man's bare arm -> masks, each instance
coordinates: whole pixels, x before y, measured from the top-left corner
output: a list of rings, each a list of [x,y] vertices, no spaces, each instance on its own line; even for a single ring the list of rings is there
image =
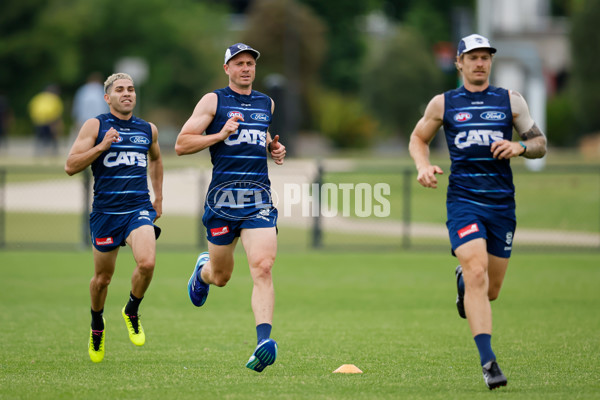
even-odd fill
[[[149,152],[149,175],[151,180],[154,197],[153,207],[157,214],[156,219],[160,218],[162,214],[163,190],[163,165],[162,158],[158,141],[158,129],[154,124],[150,123],[152,130],[152,143]]]
[[[177,138],[175,146],[175,150],[178,155],[192,154],[198,152],[207,148],[214,144],[226,139],[228,135],[224,136],[219,134],[211,135],[203,135],[206,129],[210,124],[215,116],[218,99],[216,93],[208,93],[199,101],[190,117],[183,126]]]
[[[531,159],[543,157],[546,153],[547,149],[547,141],[544,134],[531,117],[527,103],[520,93],[511,90],[510,95],[510,99],[513,116],[513,124],[523,143],[526,147],[520,155]]]
[[[113,127],[106,133],[101,143],[97,144],[95,143],[98,136],[98,131],[100,124],[99,119],[93,118],[86,121],[81,128],[77,137],[71,148],[65,164],[65,172],[69,175],[73,175],[85,169],[95,161],[104,151],[109,149],[112,143],[120,135]]]
[[[410,137],[409,150],[410,154],[414,161],[418,172],[417,180],[423,187],[437,188],[437,181],[436,174],[442,174],[443,170],[438,165],[431,165],[429,158],[429,145],[432,140],[443,123],[444,99],[444,95],[436,95],[429,103],[422,118],[417,123]]]

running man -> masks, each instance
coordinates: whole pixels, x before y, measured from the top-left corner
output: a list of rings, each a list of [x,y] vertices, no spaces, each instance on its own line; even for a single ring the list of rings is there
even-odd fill
[[[234,267],[234,251],[239,237],[245,249],[253,282],[251,303],[256,323],[257,346],[245,367],[261,373],[265,367],[274,363],[277,355],[277,343],[270,338],[274,306],[274,290],[272,278],[272,271],[277,249],[277,210],[272,204],[267,162],[267,153],[279,165],[283,164],[286,151],[277,134],[272,140],[268,130],[275,105],[269,97],[252,89],[259,52],[243,43],[236,43],[226,50],[223,68],[229,79],[229,85],[203,96],[196,106],[191,116],[181,129],[175,147],[177,155],[192,154],[209,148],[213,165],[212,178],[205,202],[203,221],[207,232],[208,252],[200,253],[188,284],[188,293],[193,304],[199,308],[206,300],[211,284],[222,288],[230,280]]]
[[[87,120],[81,128],[67,158],[65,169],[68,175],[76,174],[91,165],[94,181],[94,197],[90,223],[94,260],[94,273],[90,286],[92,322],[88,350],[92,362],[102,362],[105,352],[105,322],[103,316],[104,306],[109,284],[114,273],[119,248],[127,244],[131,247],[136,266],[133,272],[129,300],[121,312],[131,340],[137,347],[145,344],[145,335],[138,313],[140,303],[151,282],[155,265],[155,244],[161,230],[153,224],[162,215],[162,201],[163,165],[158,140],[158,131],[155,125],[133,116],[133,110],[136,104],[136,94],[132,77],[123,73],[110,75],[104,84],[104,98],[111,112]],[[148,167],[155,201],[151,204],[147,180]]]
[[[496,51],[485,37],[475,34],[462,38],[458,46],[456,66],[463,78],[464,86],[433,97],[411,135],[409,150],[418,171],[417,181],[426,188],[437,188],[436,174],[443,174],[442,168],[429,162],[429,145],[439,129],[443,125],[451,159],[451,167],[447,195],[447,224],[453,253],[460,263],[455,272],[458,293],[456,303],[460,317],[467,319],[479,353],[485,382],[489,389],[507,385],[507,380],[499,367],[491,346],[492,316],[490,301],[497,299],[504,279],[512,249],[516,224],[514,190],[510,161],[512,157],[540,158],[546,154],[546,138],[532,119],[525,99],[517,92],[489,85],[493,55]],[[513,126],[522,140],[512,142]]]

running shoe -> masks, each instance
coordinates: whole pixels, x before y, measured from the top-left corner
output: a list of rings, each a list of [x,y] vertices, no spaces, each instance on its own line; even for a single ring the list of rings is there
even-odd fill
[[[466,319],[466,315],[464,307],[464,290],[461,290],[460,286],[459,285],[460,278],[462,277],[462,269],[461,265],[458,265],[455,271],[456,280],[457,288],[457,292],[456,304],[459,316],[464,319]]]
[[[125,313],[125,306],[122,310],[122,315],[125,321],[131,342],[137,346],[143,346],[145,343],[145,335],[140,319],[139,315],[129,315]]]
[[[507,385],[507,378],[503,373],[495,360],[487,362],[482,368],[484,381],[487,387],[492,390],[498,387]]]
[[[193,273],[190,278],[188,284],[188,292],[191,302],[197,307],[202,306],[205,302],[207,298],[209,291],[210,286],[200,280],[201,274],[201,270],[205,263],[209,261],[209,252],[202,252],[198,257]]]
[[[105,345],[104,347],[105,339],[105,330],[90,330],[90,338],[88,347],[88,351],[90,358],[94,363],[98,363],[102,361],[104,357],[105,353]]]
[[[257,372],[262,372],[264,368],[274,363],[276,359],[277,355],[277,343],[272,339],[265,339],[260,342],[252,355],[246,365],[246,367],[253,370]]]

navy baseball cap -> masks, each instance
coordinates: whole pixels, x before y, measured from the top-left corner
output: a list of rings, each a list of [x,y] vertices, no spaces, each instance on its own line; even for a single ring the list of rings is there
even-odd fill
[[[256,60],[260,57],[260,53],[256,50],[249,46],[243,43],[238,43],[229,47],[226,51],[224,59],[224,65],[232,58],[238,54],[245,51],[250,52]]]
[[[476,34],[472,34],[461,39],[458,45],[457,54],[457,58],[463,54],[471,51],[477,49],[488,49],[492,54],[496,52],[496,48],[492,47],[488,39],[483,36]]]

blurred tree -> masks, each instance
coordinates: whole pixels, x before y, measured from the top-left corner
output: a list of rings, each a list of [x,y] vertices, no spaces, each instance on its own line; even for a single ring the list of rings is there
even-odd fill
[[[433,95],[444,90],[443,85],[442,73],[438,67],[432,52],[426,44],[424,39],[417,31],[410,29],[400,29],[397,34],[387,39],[369,55],[369,62],[363,75],[362,90],[365,99],[371,110],[382,122],[388,131],[399,133],[404,137],[408,137],[417,121],[421,117],[427,103]]]
[[[0,59],[0,86],[11,101],[18,117],[26,115],[26,104],[32,96],[43,88],[45,83],[52,81],[41,71],[44,63],[49,61],[49,51],[45,50],[41,41],[45,38],[39,38],[34,34],[39,24],[40,12],[45,6],[45,0],[25,0],[21,1],[10,1],[0,2]]]
[[[378,123],[366,109],[365,105],[358,97],[337,92],[325,90],[320,90],[318,95],[313,97],[311,103],[316,121],[316,127],[321,134],[330,140],[332,144],[338,148],[367,148],[371,146],[378,133]]]
[[[255,0],[248,12],[248,21],[243,41],[261,51],[258,71],[259,77],[253,87],[272,96],[267,85],[273,76],[285,77],[282,82],[284,101],[274,98],[278,110],[275,115],[278,120],[283,121],[286,133],[292,136],[296,134],[298,129],[310,127],[313,118],[310,112],[309,101],[312,94],[319,82],[319,72],[326,49],[326,32],[323,22],[309,7],[294,0]]]
[[[583,0],[572,16],[571,47],[573,59],[571,80],[572,88],[572,99],[576,116],[583,134],[600,130],[600,114],[597,109],[600,102],[600,76],[597,71],[600,64],[600,54],[598,50],[600,43],[600,32],[595,25],[600,19],[600,2],[593,0]]]
[[[408,26],[421,33],[427,44],[431,46],[437,42],[442,41],[452,41],[451,30],[450,10],[436,7],[430,3],[426,2],[418,2],[411,7],[405,15],[405,24]],[[448,2],[443,3],[447,4]]]
[[[575,116],[572,99],[572,95],[567,90],[554,96],[548,100],[546,105],[547,125],[546,134],[550,143],[555,146],[574,146],[579,135],[576,129],[573,128],[577,126],[577,120]]]
[[[389,17],[398,21],[406,22],[413,20],[409,24],[415,23],[414,16],[410,14],[419,14],[424,10],[430,10],[436,15],[443,16],[444,21],[443,23],[449,26],[453,9],[457,7],[466,7],[475,10],[477,0],[370,0],[373,5],[380,3],[379,8],[384,9]],[[435,41],[444,41],[453,39],[450,35],[451,32],[447,31],[441,36],[435,38]],[[423,15],[424,19],[430,17]]]
[[[321,72],[323,84],[329,88],[338,90],[348,93],[356,93],[358,88],[364,60],[368,50],[364,40],[363,33],[360,29],[361,19],[372,10],[382,10],[388,18],[419,30],[425,38],[428,46],[432,46],[436,43],[442,41],[449,41],[454,42],[456,38],[452,37],[452,12],[457,7],[466,7],[474,10],[476,0],[371,0],[359,1],[331,0],[327,1],[313,0],[299,0],[314,9],[317,14],[323,18],[329,30],[328,35],[329,49]]]
[[[246,30],[242,39],[261,52],[259,74],[265,76],[273,73],[286,74],[286,55],[291,47],[297,55],[297,62],[295,74],[300,77],[303,86],[309,86],[318,82],[319,77],[318,72],[321,66],[326,48],[325,28],[323,23],[317,15],[309,8],[295,0],[255,0],[248,11],[248,20]],[[257,80],[256,87],[260,89],[263,84],[261,80]]]
[[[232,13],[237,14],[244,14],[247,10],[250,5],[253,1],[251,0],[200,0],[208,3],[219,4],[227,4]]]
[[[193,0],[173,0],[167,3],[161,0],[22,0],[3,2],[0,11],[0,84],[13,104],[17,117],[25,115],[25,105],[31,96],[48,82],[56,82],[62,87],[65,97],[69,97],[90,72],[97,70],[106,75],[112,73],[117,59],[126,56],[142,57],[149,65],[149,80],[143,85],[141,99],[145,109],[160,107],[185,108],[186,115],[203,93],[212,88],[214,79],[221,68],[219,61],[228,42],[221,32],[226,32],[227,16],[225,9],[214,6],[210,7]]]
[[[347,93],[356,93],[359,86],[360,74],[366,49],[365,45],[361,37],[362,33],[358,28],[359,24],[358,18],[364,16],[369,9],[369,2],[361,1],[330,0],[326,1],[316,0],[300,0],[305,4],[309,5],[317,14],[323,18],[328,29],[328,38],[329,48],[322,69],[322,83],[328,87]]]
[[[577,3],[581,3],[581,0],[550,0],[550,11],[552,16],[569,16],[572,14],[573,8],[577,6]]]

